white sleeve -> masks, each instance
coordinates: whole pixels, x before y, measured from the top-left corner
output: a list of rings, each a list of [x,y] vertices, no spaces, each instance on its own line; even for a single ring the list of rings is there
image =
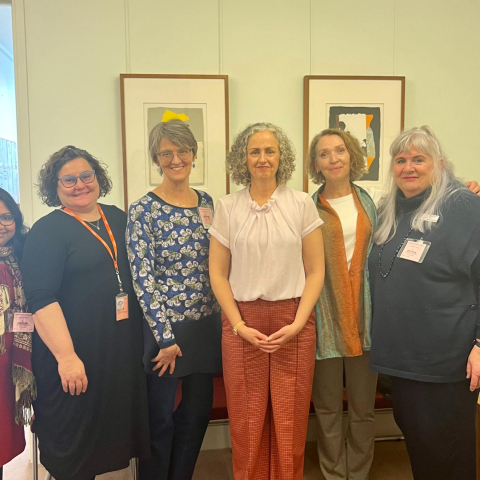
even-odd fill
[[[230,234],[229,215],[225,204],[222,198],[217,203],[214,216],[213,223],[209,230],[210,234],[226,247],[230,249]]]
[[[314,202],[310,196],[306,196],[304,202],[303,214],[302,223],[302,230],[301,235],[302,239],[312,232],[314,230],[323,224],[323,222],[320,218],[316,207]]]
[[[382,188],[374,187],[361,187],[369,194],[373,201],[376,207],[378,207],[378,205],[383,196],[383,192],[384,193]]]

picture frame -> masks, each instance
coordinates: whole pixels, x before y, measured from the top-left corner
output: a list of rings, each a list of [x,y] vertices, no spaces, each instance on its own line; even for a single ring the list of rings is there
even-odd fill
[[[358,138],[361,145],[365,152],[365,159],[367,166],[367,173],[355,183],[365,187],[382,188],[387,174],[390,144],[404,128],[405,102],[405,76],[320,76],[309,75],[304,77],[304,178],[303,187],[305,192],[314,193],[319,187],[308,179],[308,161],[307,156],[310,143],[314,136],[326,128],[341,128],[348,131]]]
[[[163,180],[149,154],[148,141],[150,132],[159,122],[177,118],[188,124],[198,143],[198,150],[194,168],[190,175],[190,184],[192,188],[202,190],[211,195],[215,202],[230,191],[229,178],[227,174],[225,161],[228,150],[229,128],[228,75],[185,75],[163,74],[120,74],[120,80],[124,193],[124,202],[126,212],[131,203],[137,200],[160,184]]]

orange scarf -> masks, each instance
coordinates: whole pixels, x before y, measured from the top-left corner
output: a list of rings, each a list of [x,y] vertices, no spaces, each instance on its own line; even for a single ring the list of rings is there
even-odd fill
[[[317,305],[317,336],[317,346],[320,352],[325,352],[333,348],[345,357],[361,356],[363,352],[362,348],[365,331],[365,326],[363,321],[364,297],[364,271],[366,258],[372,226],[370,221],[352,186],[352,193],[358,212],[356,231],[356,241],[353,256],[349,271],[347,263],[342,227],[338,215],[319,192],[317,207],[320,217],[325,223],[322,229],[325,250],[325,282],[323,290]]]

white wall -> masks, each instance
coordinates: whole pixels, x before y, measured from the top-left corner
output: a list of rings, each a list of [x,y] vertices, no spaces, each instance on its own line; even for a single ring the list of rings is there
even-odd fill
[[[230,91],[230,130],[232,138],[245,124],[255,121],[269,121],[281,125],[293,140],[298,152],[298,166],[290,186],[302,189],[303,121],[303,76],[311,74],[334,75],[406,75],[406,128],[426,123],[432,126],[455,162],[458,175],[480,180],[480,162],[473,146],[480,120],[480,76],[478,24],[480,20],[480,1],[464,0],[460,3],[443,0],[336,0],[100,0],[14,0],[15,28],[15,46],[20,58],[16,61],[19,121],[19,152],[22,171],[22,206],[30,222],[49,211],[38,202],[32,183],[37,171],[51,153],[67,144],[77,144],[107,162],[115,187],[106,202],[123,205],[119,73],[159,73],[228,74]]]

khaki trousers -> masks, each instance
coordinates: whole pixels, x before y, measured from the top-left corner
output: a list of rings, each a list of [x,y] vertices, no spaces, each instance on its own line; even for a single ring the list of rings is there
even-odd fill
[[[264,353],[233,333],[228,319],[222,314],[223,325],[222,348],[224,376],[230,425],[233,463],[233,475],[235,480],[303,480],[304,455],[315,357],[316,340],[314,315],[313,311],[302,331],[273,354]],[[300,299],[269,301],[259,300],[249,302],[237,302],[242,318],[248,326],[268,335],[293,322]]]
[[[316,361],[313,388],[313,399],[316,413],[317,443],[321,475],[322,480],[368,480],[370,467],[373,459],[374,445],[374,408],[377,380],[377,374],[372,372],[369,368],[369,352],[364,352],[362,356],[346,358],[335,358]],[[346,446],[344,440],[342,427],[343,409],[343,375],[345,371],[345,375],[348,405],[348,428]]]

